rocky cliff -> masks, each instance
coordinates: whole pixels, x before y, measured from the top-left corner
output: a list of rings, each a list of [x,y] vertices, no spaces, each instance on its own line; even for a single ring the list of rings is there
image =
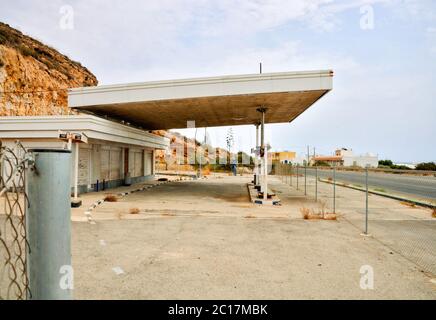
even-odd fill
[[[34,39],[7,25],[0,22],[0,116],[48,115],[59,115],[72,114],[67,105],[67,88],[94,86],[98,83],[96,77],[86,68],[79,63],[71,60],[66,56]]]

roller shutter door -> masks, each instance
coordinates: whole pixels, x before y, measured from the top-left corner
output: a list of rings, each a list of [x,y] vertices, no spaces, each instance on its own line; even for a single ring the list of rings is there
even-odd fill
[[[153,154],[150,152],[146,152],[145,155],[145,175],[151,175],[152,173],[153,158]]]
[[[79,156],[78,177],[78,181],[79,185],[87,185],[89,184],[90,176],[90,150],[88,149],[80,149],[79,152]]]
[[[110,180],[116,180],[121,178],[120,171],[121,173],[121,149],[119,148],[111,148],[110,153]]]
[[[101,173],[100,176],[103,181],[103,179],[107,181],[108,181],[110,176],[109,175],[109,150],[105,149],[103,149],[101,150],[101,154],[100,173]]]
[[[136,177],[143,176],[143,152],[141,151],[134,151],[134,167],[132,171],[133,171],[133,177]]]

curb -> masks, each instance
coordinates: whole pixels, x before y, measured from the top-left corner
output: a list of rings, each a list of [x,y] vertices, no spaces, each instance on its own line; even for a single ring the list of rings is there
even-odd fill
[[[374,191],[368,190],[368,193],[385,197],[396,200],[415,204],[416,205],[432,209],[436,207],[436,205],[431,204],[429,203],[416,200],[402,197],[389,194],[376,191]],[[352,189],[359,191],[366,192],[366,189],[361,188],[350,185],[347,185],[343,183],[339,183],[337,181],[335,185]],[[329,184],[333,184],[334,183],[330,181],[325,179],[319,179],[320,182],[329,183]]]

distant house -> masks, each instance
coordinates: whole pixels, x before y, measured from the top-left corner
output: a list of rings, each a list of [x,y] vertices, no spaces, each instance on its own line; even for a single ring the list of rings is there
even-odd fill
[[[296,152],[290,151],[283,151],[281,152],[272,152],[271,155],[271,160],[274,162],[278,162],[286,164],[290,163],[294,162],[293,161],[296,157]]]
[[[378,156],[369,153],[362,155],[354,155],[352,149],[341,148],[336,150],[334,156],[316,156],[312,158],[312,163],[318,164],[323,163],[330,165],[345,166],[350,167],[348,166],[361,167],[371,167],[375,168],[378,167]]]

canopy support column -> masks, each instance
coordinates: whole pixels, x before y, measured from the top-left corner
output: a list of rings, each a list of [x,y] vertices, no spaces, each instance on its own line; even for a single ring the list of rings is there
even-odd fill
[[[254,184],[255,186],[259,186],[260,182],[260,177],[261,171],[259,167],[260,165],[260,163],[259,158],[260,160],[259,151],[259,129],[260,123],[257,123],[255,124],[256,128],[256,138],[255,157],[255,161],[254,166],[255,164],[254,177]]]
[[[261,164],[261,172],[262,180],[261,191],[263,194],[263,199],[267,201],[268,195],[268,185],[267,178],[268,174],[267,151],[265,145],[265,117],[266,111],[267,109],[263,107],[260,108],[256,110],[261,113],[261,144],[260,148]]]

